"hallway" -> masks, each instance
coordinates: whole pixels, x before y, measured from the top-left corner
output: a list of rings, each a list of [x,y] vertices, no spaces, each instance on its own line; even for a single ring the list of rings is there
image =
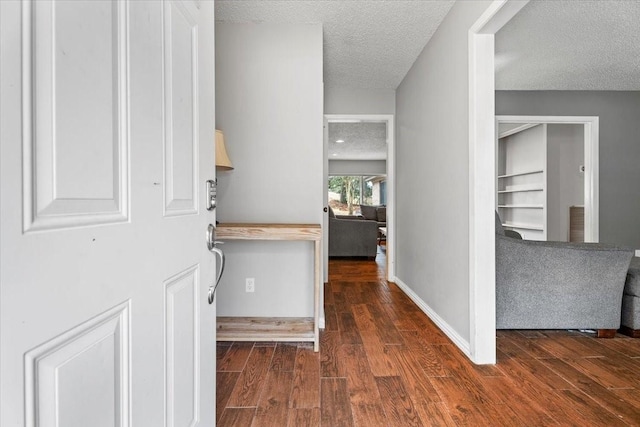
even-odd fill
[[[329,284],[325,288],[326,329],[322,332],[320,353],[314,353],[310,343],[218,343],[217,412],[218,426],[421,426],[546,426],[551,425],[588,426],[640,425],[640,340],[617,335],[615,339],[596,339],[588,334],[564,331],[498,331],[498,364],[494,366],[474,366],[397,286],[384,280],[384,255],[379,253],[375,261],[330,260]]]

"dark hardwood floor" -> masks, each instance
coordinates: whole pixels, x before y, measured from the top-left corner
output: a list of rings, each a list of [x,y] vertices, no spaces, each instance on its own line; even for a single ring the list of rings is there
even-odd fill
[[[474,366],[401,290],[384,279],[384,253],[380,253],[375,261],[330,260],[330,280],[325,289],[326,329],[322,332],[320,353],[314,353],[311,344],[218,342],[217,373],[217,426],[366,426],[607,426],[640,425],[640,340],[617,335],[612,339],[597,339],[586,333],[566,331],[498,331],[498,363],[494,366]]]

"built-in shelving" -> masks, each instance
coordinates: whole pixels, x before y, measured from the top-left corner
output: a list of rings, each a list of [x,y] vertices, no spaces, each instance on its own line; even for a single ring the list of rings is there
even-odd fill
[[[518,126],[501,136],[499,140],[497,166],[497,208],[503,223],[504,227],[517,230],[525,238],[531,240],[546,240],[546,205],[547,201],[546,188],[546,138],[547,130],[546,125],[523,124]]]
[[[533,174],[545,172],[542,170],[533,170],[531,171],[527,171],[516,173],[501,175],[498,176],[499,179],[510,178],[518,176],[530,175]]]

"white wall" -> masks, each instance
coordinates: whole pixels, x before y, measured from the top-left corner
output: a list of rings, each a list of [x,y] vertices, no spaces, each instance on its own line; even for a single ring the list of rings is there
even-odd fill
[[[384,175],[387,173],[386,168],[386,160],[329,160],[329,175]]]
[[[216,215],[220,222],[303,223],[321,223],[325,196],[323,192],[323,132],[322,27],[318,24],[242,24],[216,23],[216,126],[224,132],[228,151],[235,170],[218,173],[219,189],[219,207]],[[218,291],[217,300],[218,316],[313,316],[313,267],[312,244],[307,242],[234,242],[223,245],[228,259],[228,265]],[[245,277],[255,277],[255,293],[245,293]]]
[[[584,172],[580,172],[580,166],[584,164],[584,126],[571,124],[548,124],[547,130],[547,240],[554,241],[568,241],[569,233],[569,207],[575,205],[584,205]]]
[[[431,313],[443,322],[448,330],[462,341],[470,341],[469,272],[469,142],[468,31],[489,5],[490,1],[456,2],[397,90],[396,107],[397,141],[396,145],[397,233],[397,257],[396,274],[400,282],[406,284],[424,303]]]
[[[391,89],[365,89],[342,87],[325,87],[324,113],[327,114],[395,114],[395,90]]]

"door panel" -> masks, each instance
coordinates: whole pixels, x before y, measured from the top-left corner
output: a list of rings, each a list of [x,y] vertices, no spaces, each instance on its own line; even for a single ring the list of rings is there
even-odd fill
[[[28,352],[25,356],[27,425],[52,426],[129,426],[129,376],[130,368],[129,335],[130,305],[125,303],[104,313]]]
[[[182,2],[166,1],[164,9],[164,18],[165,120],[165,215],[171,216],[197,213],[197,170],[196,153],[198,141],[197,123],[198,81],[197,82],[198,27],[194,17],[197,11],[193,2]]]
[[[165,407],[167,411],[167,426],[190,426],[194,424],[198,416],[199,391],[198,382],[200,368],[199,353],[199,338],[198,267],[194,266],[166,282],[166,328],[166,374],[167,382]]]
[[[0,207],[0,425],[12,426],[194,426],[215,424],[215,306],[207,304],[207,291],[215,276],[215,259],[206,248],[205,235],[207,224],[215,222],[215,214],[204,209],[204,182],[215,177],[214,148],[213,2],[91,0],[46,1],[0,1],[0,170],[1,178]],[[189,61],[166,55],[167,42],[187,55]],[[176,24],[167,28],[168,13]]]
[[[126,44],[127,24],[125,2],[23,2],[23,12],[25,19],[22,31],[24,60],[23,79],[33,79],[33,84],[24,86],[23,101],[26,107],[23,139],[25,152],[24,183],[25,230],[53,229],[124,221],[128,220],[128,131],[127,87],[128,83]]]

